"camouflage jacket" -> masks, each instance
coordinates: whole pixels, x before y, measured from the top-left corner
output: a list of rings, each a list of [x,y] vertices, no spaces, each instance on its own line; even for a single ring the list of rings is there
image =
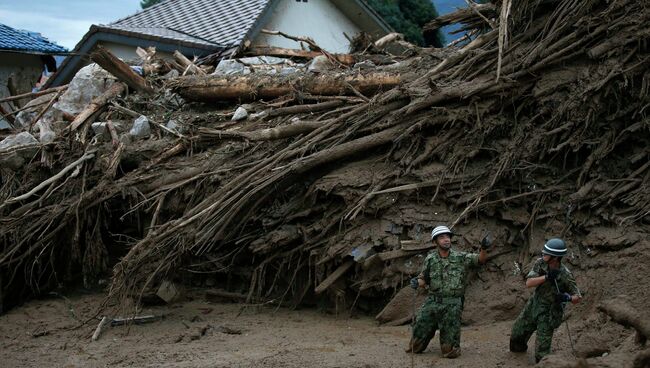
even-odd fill
[[[555,282],[551,282],[547,281],[536,287],[533,297],[538,304],[549,305],[555,303],[555,296],[558,292],[563,293],[567,292],[572,295],[581,295],[573,275],[567,267],[561,264],[560,269],[560,274],[556,280],[557,286]],[[546,275],[549,270],[548,264],[544,262],[541,257],[534,262],[532,267],[526,278],[532,278]]]
[[[419,277],[422,278],[429,287],[429,294],[440,295],[447,297],[460,297],[464,296],[466,285],[468,269],[473,266],[479,266],[479,255],[475,253],[470,253],[452,250],[451,249],[448,257],[444,258],[440,256],[436,249],[426,257],[424,262],[423,269]]]

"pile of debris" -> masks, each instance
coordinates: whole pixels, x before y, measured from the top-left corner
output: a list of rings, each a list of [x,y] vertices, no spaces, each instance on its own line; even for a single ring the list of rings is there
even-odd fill
[[[572,244],[573,260],[636,246],[648,247],[650,200],[650,120],[647,116],[650,54],[648,47],[650,9],[635,1],[566,0],[505,2],[464,9],[429,24],[427,30],[461,21],[471,30],[464,45],[438,50],[411,47],[399,58],[371,45],[355,55],[332,55],[312,44],[314,50],[257,50],[249,57],[206,66],[178,58],[173,62],[156,59],[153,50],[143,51],[143,77],[102,49],[92,55],[95,65],[83,69],[71,84],[29,104],[49,103],[17,117],[24,131],[0,142],[2,166],[0,274],[4,303],[82,276],[88,286],[103,278],[112,265],[109,300],[137,299],[167,280],[210,286],[245,294],[244,298],[294,306],[328,300],[338,307],[375,312],[397,293],[417,271],[431,246],[427,233],[438,222],[455,226],[459,249],[474,250],[484,229],[491,228],[499,245],[491,256],[496,265],[489,280],[503,283],[504,265],[514,265],[513,272],[520,276],[547,236],[563,236]],[[411,315],[403,310],[380,320],[394,323],[405,322]],[[645,297],[635,307],[650,307]],[[39,131],[38,141],[30,132]]]

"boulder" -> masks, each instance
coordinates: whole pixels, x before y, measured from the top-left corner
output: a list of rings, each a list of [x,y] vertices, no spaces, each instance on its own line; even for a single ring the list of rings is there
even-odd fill
[[[27,132],[22,132],[17,134],[9,136],[0,142],[0,153],[5,152],[17,147],[24,146],[22,149],[4,154],[0,154],[0,166],[16,170],[23,166],[25,163],[30,161],[39,150],[39,141],[34,136]]]
[[[151,130],[149,122],[147,117],[142,115],[136,119],[135,119],[134,123],[130,131],[129,130],[129,135],[135,138],[148,138],[151,134]]]

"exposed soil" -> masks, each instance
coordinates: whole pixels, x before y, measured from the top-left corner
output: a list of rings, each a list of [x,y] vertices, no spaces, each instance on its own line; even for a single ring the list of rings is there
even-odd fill
[[[69,304],[61,298],[35,300],[0,317],[0,335],[4,366],[40,367],[47,365],[66,367],[133,366],[218,367],[299,367],[310,366],[333,367],[390,367],[410,365],[411,356],[403,351],[410,333],[410,326],[380,326],[369,317],[349,317],[347,313],[336,315],[315,310],[292,310],[267,307],[248,308],[238,315],[242,307],[235,304],[214,304],[198,299],[167,307],[158,307],[144,310],[143,314],[165,314],[164,320],[145,325],[107,327],[97,342],[91,342],[90,338],[96,326],[96,320],[76,330],[67,330],[79,323],[71,315],[68,305],[72,306],[77,316],[88,315],[102,298],[101,294],[72,297]],[[414,367],[428,367],[435,363],[447,367],[481,366],[486,367],[516,367],[528,364],[530,356],[510,354],[506,349],[510,325],[509,321],[491,324],[464,327],[462,338],[463,356],[456,360],[443,360],[440,356],[437,337],[424,354],[414,356]],[[242,332],[238,334],[223,333],[229,329]]]
[[[140,315],[163,315],[164,319],[144,325],[105,327],[98,341],[92,342],[91,338],[99,319],[91,317],[104,298],[104,294],[82,294],[66,297],[57,294],[45,299],[34,300],[0,316],[0,347],[5,367],[40,367],[47,365],[66,367],[142,366],[205,367],[300,367],[309,366],[332,367],[385,367],[410,366],[413,357],[413,367],[517,367],[534,365],[532,354],[534,335],[530,342],[528,354],[513,354],[508,351],[508,342],[512,319],[520,309],[519,303],[512,305],[507,314],[495,307],[509,301],[498,302],[493,296],[494,291],[477,280],[469,289],[461,341],[463,355],[455,360],[442,359],[437,335],[423,354],[411,356],[403,351],[410,335],[410,325],[394,326],[380,325],[369,316],[350,315],[349,310],[339,311],[310,309],[294,310],[267,305],[243,307],[239,304],[223,304],[207,302],[199,291],[189,292],[184,301],[168,306],[146,307]],[[567,366],[630,367],[639,347],[635,342],[634,331],[609,321],[607,317],[585,311],[568,319],[578,356],[593,357],[582,362],[573,356],[565,325],[557,329],[553,344],[554,354],[541,362],[541,366]],[[79,320],[91,320],[79,329]]]

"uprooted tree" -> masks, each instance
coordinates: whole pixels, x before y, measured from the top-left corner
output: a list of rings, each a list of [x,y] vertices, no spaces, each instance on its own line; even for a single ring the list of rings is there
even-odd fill
[[[289,306],[317,298],[316,291],[329,290],[329,298],[344,298],[348,307],[363,298],[379,298],[385,302],[416,271],[427,246],[426,228],[438,222],[453,225],[463,234],[464,247],[477,243],[476,225],[497,227],[497,242],[524,265],[540,245],[543,224],[577,244],[595,228],[630,228],[628,243],[648,235],[650,203],[649,119],[650,57],[648,48],[650,9],[639,1],[553,0],[499,3],[445,17],[445,22],[460,21],[478,30],[464,47],[441,50],[420,49],[387,70],[400,72],[399,84],[387,83],[360,90],[353,70],[330,77],[337,82],[335,96],[324,96],[320,90],[306,90],[310,78],[293,79],[278,95],[262,93],[283,84],[263,78],[240,84],[256,89],[244,89],[240,100],[266,99],[254,107],[261,113],[243,123],[227,121],[221,111],[233,109],[224,98],[234,87],[217,76],[181,76],[167,84],[187,101],[214,101],[173,108],[154,103],[156,97],[131,95],[119,101],[130,109],[107,109],[114,116],[133,110],[162,119],[173,114],[190,128],[186,133],[170,134],[160,127],[159,140],[93,145],[86,120],[47,149],[57,160],[52,170],[34,164],[15,172],[3,171],[0,270],[4,300],[48,288],[75,275],[98,277],[114,263],[108,297],[122,300],[143,295],[165,279],[187,280],[205,274],[216,275],[221,288],[247,292],[249,300],[271,300]],[[312,107],[333,101],[326,112]]]

